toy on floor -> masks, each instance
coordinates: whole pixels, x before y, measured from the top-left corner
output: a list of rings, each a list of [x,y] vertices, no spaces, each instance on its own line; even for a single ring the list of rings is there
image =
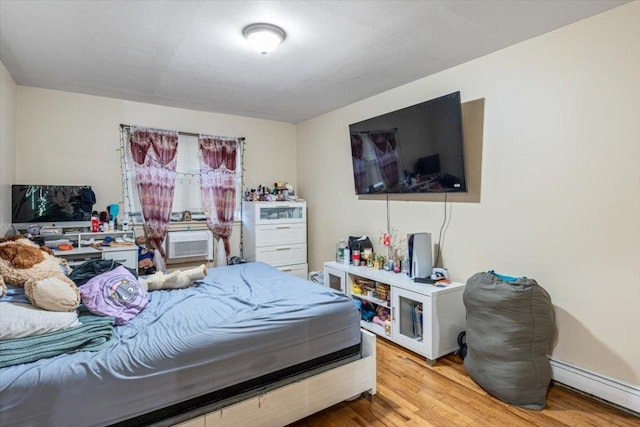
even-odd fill
[[[149,291],[164,289],[176,289],[185,288],[191,286],[194,281],[205,279],[207,272],[207,267],[202,263],[200,266],[186,270],[177,270],[167,274],[166,273],[158,272],[146,278],[142,277],[139,278],[139,282],[143,287]]]
[[[155,251],[147,249],[146,244],[147,240],[145,236],[140,236],[135,239],[135,242],[138,248],[138,270],[140,275],[151,275],[156,273],[156,268],[153,262],[154,252]]]
[[[17,235],[9,238],[0,238],[0,275],[5,283],[24,287],[26,296],[34,307],[52,311],[66,312],[73,311],[80,305],[80,295],[77,287],[73,281],[66,276],[72,270],[68,266],[66,260],[55,257],[50,249],[43,246],[39,246],[21,235]]]

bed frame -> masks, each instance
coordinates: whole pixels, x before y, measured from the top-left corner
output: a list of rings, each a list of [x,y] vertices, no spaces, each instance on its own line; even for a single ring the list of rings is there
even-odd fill
[[[199,408],[152,424],[154,426],[207,427],[242,426],[281,427],[310,415],[348,399],[356,397],[364,393],[372,400],[376,392],[376,335],[361,329],[361,358],[320,372],[252,396],[236,398],[233,403],[219,403]]]

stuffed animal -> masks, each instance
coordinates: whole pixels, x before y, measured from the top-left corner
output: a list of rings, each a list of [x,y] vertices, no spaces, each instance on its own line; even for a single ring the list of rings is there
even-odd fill
[[[376,311],[376,315],[373,317],[372,322],[379,325],[384,327],[385,323],[388,319],[389,315],[389,310],[385,307],[381,306],[377,306]]]
[[[64,259],[55,257],[49,248],[39,246],[23,236],[18,235],[7,238],[0,238],[0,277],[8,284],[24,287],[26,296],[34,307],[52,311],[67,312],[76,310],[80,303],[80,295],[77,287],[72,280],[66,276],[72,270]]]
[[[202,263],[200,266],[186,270],[177,270],[167,274],[160,272],[158,272],[146,278],[140,277],[139,282],[143,287],[149,291],[164,289],[177,289],[189,287],[194,281],[204,279],[207,274],[207,267]]]

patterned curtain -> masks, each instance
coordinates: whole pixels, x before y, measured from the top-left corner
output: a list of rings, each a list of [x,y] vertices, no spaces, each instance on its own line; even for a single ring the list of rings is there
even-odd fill
[[[199,138],[200,181],[202,205],[206,216],[207,225],[212,232],[217,242],[223,241],[224,260],[219,262],[220,257],[216,257],[216,265],[227,264],[230,256],[230,245],[229,241],[232,231],[234,217],[236,184],[236,162],[238,146],[238,138],[201,136]]]
[[[167,257],[162,247],[162,243],[166,236],[169,225],[175,185],[176,171],[176,157],[178,142],[178,132],[131,126],[130,147],[134,161],[136,182],[140,198],[146,236],[152,247],[162,255],[162,262]],[[159,265],[159,270],[165,270],[164,265]]]
[[[398,163],[398,158],[396,137],[394,131],[381,131],[383,132],[372,133],[369,135],[374,146],[375,152],[378,162],[379,168],[386,186],[387,188],[391,189],[398,185],[400,179]]]

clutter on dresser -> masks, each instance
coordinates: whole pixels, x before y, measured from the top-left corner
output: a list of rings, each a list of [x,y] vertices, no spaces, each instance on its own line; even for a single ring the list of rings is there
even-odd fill
[[[366,267],[376,270],[382,270],[407,275],[416,282],[431,284],[437,287],[445,287],[451,283],[448,270],[444,268],[433,268],[432,259],[431,240],[430,233],[414,233],[408,234],[406,239],[398,239],[389,233],[383,233],[379,241],[383,248],[388,253],[388,257],[375,252],[371,241],[366,235],[358,236],[350,236],[346,239],[339,239],[336,245],[335,261],[340,264],[357,267]],[[354,289],[354,293],[359,293],[358,289]],[[397,234],[397,230],[393,230],[393,234]]]
[[[274,182],[272,189],[263,183],[254,188],[245,191],[244,198],[245,201],[295,201],[299,199],[295,194],[294,188],[292,184],[281,182]]]
[[[92,210],[90,222],[90,231],[94,233],[112,232],[121,229],[118,222],[119,204],[112,204],[107,206],[105,210],[100,212]],[[128,228],[128,220],[127,222],[127,230]]]
[[[42,244],[50,247],[56,256],[66,259],[73,268],[89,260],[114,260],[137,272],[137,248],[135,244],[135,234],[133,230],[125,231],[94,232],[69,229],[64,229],[63,235],[40,237]]]
[[[402,272],[407,273],[407,261],[402,259],[396,252],[392,252],[392,256],[388,258],[375,252],[371,240],[365,235],[361,236],[349,236],[347,240],[341,238],[336,247],[336,262],[354,266],[365,266],[370,268],[384,270],[398,273]]]

